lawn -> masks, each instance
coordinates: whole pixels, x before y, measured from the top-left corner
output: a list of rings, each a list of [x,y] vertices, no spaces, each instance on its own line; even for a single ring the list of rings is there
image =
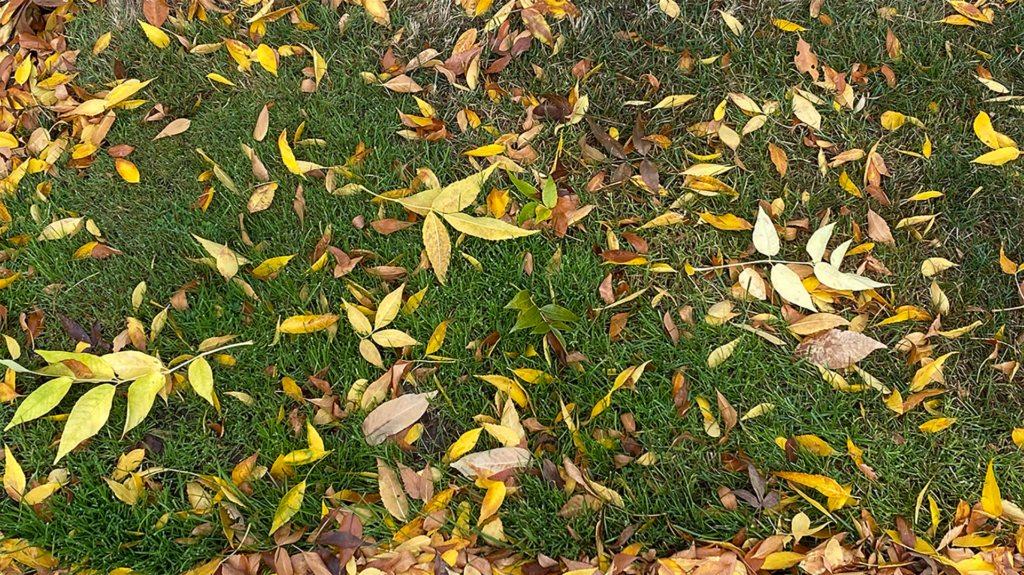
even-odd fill
[[[264,6],[207,2],[176,6],[161,25],[169,45],[139,24],[155,16],[123,2],[64,6],[63,52],[13,38],[7,63],[5,219],[0,237],[0,331],[16,343],[0,354],[36,372],[48,363],[34,350],[145,351],[173,369],[148,415],[125,434],[128,381],[116,385],[107,424],[65,455],[77,400],[105,384],[77,382],[51,411],[2,431],[7,469],[0,518],[6,549],[29,544],[51,551],[62,564],[153,573],[239,568],[226,557],[288,555],[335,545],[311,537],[352,513],[363,521],[362,538],[381,546],[426,533],[465,542],[498,571],[549,573],[607,566],[616,553],[663,557],[694,544],[733,540],[744,553],[773,535],[793,535],[804,513],[821,532],[789,541],[766,569],[790,567],[840,531],[854,544],[866,519],[937,544],[951,528],[980,535],[942,558],[966,561],[968,549],[1014,544],[1024,472],[1014,430],[1021,426],[1024,317],[1024,202],[1019,159],[993,166],[983,153],[1015,158],[1021,137],[1024,17],[1019,3],[824,2],[812,18],[806,2],[514,3],[507,29],[487,25],[503,8],[497,3],[470,17],[460,3],[369,0],[366,5],[277,2],[257,39],[248,21]],[[833,327],[887,346],[826,372],[797,353]],[[832,283],[794,263],[812,310],[775,287],[774,262],[810,262],[814,234],[828,260],[853,239]],[[5,427],[28,396],[56,374],[89,380],[96,370],[75,357],[44,376],[9,371],[0,416]],[[517,472],[451,467],[453,443],[478,434],[462,455],[518,445],[533,455]],[[383,401],[430,393],[425,413],[368,442],[367,413]],[[472,177],[494,163],[500,166],[450,210],[410,210],[408,197]],[[83,111],[77,105],[126,79],[153,81],[129,97],[135,104]],[[782,496],[776,505],[751,504],[730,490],[752,490],[746,461]],[[450,266],[441,269],[422,228],[437,220],[450,238]],[[294,316],[321,316],[323,330],[287,334]],[[81,141],[111,111],[117,118],[93,150]],[[524,290],[544,313],[516,330]],[[1001,487],[1002,511],[982,491],[989,468]],[[420,500],[453,488],[446,515]],[[25,491],[49,483],[54,492],[35,506],[24,501]],[[357,563],[396,573],[413,565],[377,564],[365,547]],[[399,330],[418,344],[387,347],[382,329]],[[411,69],[401,78],[401,67],[431,48],[439,61]],[[267,259],[295,255],[270,278],[258,266]],[[821,346],[834,355],[855,355],[847,339]],[[187,130],[153,139],[178,118],[189,120]],[[477,71],[456,53],[482,47]],[[201,364],[211,365],[215,396],[203,389]],[[275,515],[305,489],[274,535]],[[236,476],[254,454],[256,468],[242,487]],[[410,473],[432,467],[430,492]],[[376,341],[381,366],[365,360],[368,341]],[[781,249],[769,255],[760,236],[781,238]],[[195,237],[228,247],[217,259]],[[381,326],[360,336],[352,316]],[[889,285],[848,289],[860,277]],[[233,58],[226,40],[255,52]],[[295,466],[280,466],[279,456],[298,451]],[[266,137],[253,134],[267,105]],[[115,474],[132,452],[145,458]],[[847,557],[843,571],[869,568]],[[924,388],[936,395],[902,403]],[[831,241],[816,230],[833,223]],[[20,488],[12,457],[26,476]]]

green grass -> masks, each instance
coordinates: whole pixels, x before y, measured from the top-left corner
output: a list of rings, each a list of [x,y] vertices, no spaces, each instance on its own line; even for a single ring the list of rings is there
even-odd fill
[[[427,462],[445,469],[445,480],[463,484],[440,463],[445,449],[482,414],[494,415],[493,389],[471,376],[521,367],[548,369],[559,381],[531,387],[532,408],[522,413],[553,427],[547,456],[557,463],[576,454],[566,426],[553,424],[562,400],[587,415],[623,367],[651,361],[636,391],[617,390],[610,408],[582,430],[588,474],[624,495],[626,506],[564,520],[554,515],[570,497],[534,475],[520,477],[521,490],[501,507],[505,531],[517,551],[569,557],[594,554],[597,536],[610,544],[628,524],[642,526],[633,538],[661,551],[679,546],[679,534],[722,541],[744,527],[761,536],[774,533],[778,514],[724,509],[715,492],[718,486],[745,487],[746,476],[724,470],[721,455],[742,451],[761,468],[825,474],[854,486],[854,494],[881,523],[913,514],[917,495],[927,482],[947,521],[959,500],[977,501],[987,461],[993,457],[1006,499],[1024,493],[1024,466],[1010,437],[1024,401],[1018,386],[990,368],[988,338],[1004,325],[1007,343],[997,361],[1020,360],[1021,312],[991,314],[982,310],[1019,305],[1013,278],[998,271],[999,245],[1017,261],[1024,259],[1024,210],[1019,162],[993,168],[968,163],[986,150],[970,128],[977,111],[988,110],[997,129],[1020,141],[1020,111],[983,101],[994,95],[972,77],[979,63],[1016,92],[1024,81],[1014,42],[1024,31],[1020,6],[997,11],[996,24],[966,30],[933,23],[951,11],[945,2],[897,0],[894,20],[881,20],[871,4],[826,2],[832,28],[808,19],[804,3],[770,2],[741,5],[735,12],[748,29],[734,37],[707,4],[683,3],[680,20],[669,21],[655,4],[598,2],[581,6],[582,18],[556,24],[568,41],[556,56],[537,44],[496,78],[505,90],[566,94],[575,84],[569,68],[584,57],[603,67],[581,87],[599,124],[629,134],[636,109],[624,102],[686,93],[699,95],[694,106],[649,114],[648,132],[670,126],[673,147],[655,153],[669,197],[657,203],[634,188],[585,193],[584,185],[599,169],[612,173],[616,164],[581,165],[577,143],[586,122],[563,130],[568,183],[598,209],[561,241],[541,235],[498,245],[471,238],[455,249],[448,284],[441,287],[429,271],[408,279],[407,294],[430,286],[421,308],[395,324],[423,342],[441,320],[452,319],[442,354],[458,360],[437,370],[437,383],[452,401],[434,400],[425,421],[429,430],[413,453],[363,443],[360,412],[320,431],[332,455],[299,473],[312,485],[296,524],[316,525],[319,496],[327,486],[373,493],[376,482],[347,472],[375,471],[375,456],[421,468]],[[277,319],[304,312],[338,312],[349,291],[326,273],[305,275],[309,253],[327,225],[338,248],[372,250],[377,266],[393,261],[412,270],[420,259],[419,225],[385,237],[350,225],[353,217],[378,218],[369,196],[332,197],[318,179],[289,176],[278,155],[275,136],[306,121],[306,137],[323,138],[326,148],[297,148],[298,157],[329,166],[344,163],[360,141],[374,149],[359,171],[361,183],[377,193],[405,186],[404,174],[426,165],[446,184],[473,172],[461,153],[494,140],[482,129],[438,143],[405,142],[396,109],[415,113],[413,98],[364,84],[357,72],[374,71],[396,28],[407,26],[407,36],[394,48],[401,60],[431,44],[446,56],[458,32],[483,23],[456,12],[443,19],[424,17],[422,7],[398,1],[390,31],[376,25],[357,7],[343,37],[337,32],[337,15],[312,2],[304,12],[321,30],[300,32],[284,19],[267,27],[267,45],[314,45],[328,59],[328,75],[317,93],[298,90],[308,58],[282,58],[279,76],[237,73],[223,50],[204,57],[151,46],[133,21],[116,30],[110,49],[94,58],[90,46],[113,25],[107,11],[91,8],[69,25],[68,38],[79,54],[77,84],[95,92],[111,79],[115,57],[134,79],[158,78],[143,92],[148,104],[119,114],[106,142],[131,145],[142,183],[128,186],[117,177],[112,158],[102,152],[83,174],[60,165],[55,174],[26,176],[17,195],[3,199],[15,219],[5,237],[40,233],[28,210],[36,205],[44,222],[73,213],[93,218],[110,244],[125,253],[105,261],[70,259],[84,237],[28,244],[7,267],[33,275],[0,292],[10,313],[5,332],[26,343],[16,317],[36,305],[47,314],[40,349],[72,349],[57,312],[87,324],[98,318],[109,341],[130,315],[148,324],[180,286],[199,278],[199,287],[151,346],[167,361],[215,335],[238,334],[256,345],[235,350],[235,368],[214,367],[222,414],[188,391],[156,405],[148,420],[121,439],[125,400],[118,397],[110,423],[86,449],[65,458],[74,483],[48,501],[53,514],[43,517],[5,497],[0,514],[0,531],[54,550],[65,562],[86,559],[98,571],[126,565],[143,572],[175,572],[226,550],[219,528],[191,545],[174,542],[216,516],[191,517],[154,529],[160,515],[188,509],[185,472],[227,475],[238,461],[258,451],[261,465],[305,444],[276,415],[295,406],[280,390],[281,375],[299,380],[325,367],[335,394],[343,397],[354,380],[380,375],[357,354],[357,335],[343,324],[333,339],[322,333],[272,340]],[[704,120],[730,90],[781,102],[784,112],[744,139],[738,155],[746,167],[723,176],[740,197],[699,199],[693,211],[731,212],[752,221],[757,200],[785,199],[785,219],[815,218],[829,208],[843,240],[871,207],[892,224],[911,215],[942,214],[924,243],[895,228],[897,247],[876,246],[873,254],[893,272],[893,304],[927,306],[930,281],[919,273],[925,257],[946,257],[961,265],[936,277],[953,304],[944,329],[984,321],[972,337],[937,341],[935,354],[960,352],[944,371],[949,392],[939,398],[941,412],[959,421],[945,432],[925,436],[916,427],[932,417],[920,408],[896,420],[875,391],[851,395],[832,390],[808,364],[748,333],[729,362],[714,370],[705,364],[709,351],[740,335],[741,318],[721,327],[699,323],[674,347],[660,326],[662,313],[692,304],[698,321],[732,286],[727,277],[652,275],[642,266],[614,270],[635,290],[654,284],[672,294],[653,310],[646,295],[616,311],[631,311],[625,342],[608,341],[609,312],[587,316],[602,303],[596,288],[608,271],[591,247],[607,247],[602,222],[652,218],[683,193],[681,169],[713,148],[684,129]],[[821,176],[814,151],[800,143],[807,129],[789,126],[787,89],[803,81],[791,62],[797,37],[770,26],[771,17],[799,22],[820,61],[845,72],[855,63],[892,66],[899,84],[891,90],[876,72],[859,92],[871,95],[864,113],[825,111],[820,137],[848,148],[880,148],[893,175],[884,185],[894,206],[853,197],[838,188],[838,169]],[[589,357],[581,373],[548,367],[542,357],[511,359],[502,354],[541,346],[540,337],[511,331],[516,314],[502,307],[521,288],[584,316],[565,335],[568,347]],[[252,145],[280,185],[271,209],[245,218],[246,231],[260,249],[243,247],[237,223],[249,194],[234,194],[220,185],[206,213],[189,208],[203,189],[196,177],[209,166],[193,151],[201,147],[245,190],[256,183],[238,143]],[[734,258],[748,246],[749,236],[698,225],[642,230],[654,261],[707,266],[716,252]],[[299,254],[277,279],[265,283],[242,273],[261,297],[249,324],[241,313],[245,294],[212,271],[186,259],[205,256],[190,234],[228,244],[253,260]],[[671,373],[684,367],[694,397],[723,393],[741,413],[763,401],[777,404],[773,413],[741,424],[722,446],[704,434],[698,409],[677,418],[671,397]],[[100,477],[111,474],[118,456],[153,436],[162,438],[163,451],[147,453],[147,464],[167,468],[151,501],[131,508],[116,500]],[[421,85],[436,82],[438,92],[425,97],[454,131],[457,109],[468,106],[503,134],[521,131],[522,105],[450,88],[442,76],[414,72]],[[30,478],[49,473],[61,423],[42,419],[2,433]],[[815,433],[841,452],[849,436],[881,479],[870,483],[845,454],[788,463],[773,438]],[[591,437],[596,429],[624,429],[618,415],[633,413],[640,447],[659,456],[656,465],[614,467],[614,454]],[[266,480],[257,482],[244,514],[263,550],[276,502],[291,485]],[[877,352],[861,367],[904,392],[915,370],[900,353]],[[936,151],[928,161],[895,152],[920,149],[925,132],[910,125],[884,134],[877,118],[888,109],[921,118]],[[193,123],[185,134],[151,142],[166,122],[145,123],[146,110],[155,102]],[[688,77],[675,68],[684,48],[701,58],[729,53],[733,66],[701,65]],[[183,35],[202,44],[234,33],[219,22],[189,23]],[[466,347],[494,330],[503,334],[497,351],[480,363]],[[867,332],[887,344],[928,325],[901,323]],[[252,129],[261,106],[272,100],[271,129],[265,142],[252,142]],[[534,143],[547,170],[560,138],[548,126]],[[788,151],[791,172],[781,180],[767,157],[769,141]],[[884,54],[887,26],[902,41],[904,57],[895,63]],[[359,268],[347,277],[381,296],[388,288]],[[307,203],[303,225],[292,210],[292,194],[301,182]],[[946,193],[940,200],[900,205],[903,199],[930,188]],[[141,280],[150,285],[145,304],[133,313],[130,292]],[[779,313],[773,303],[736,303],[743,314]],[[50,202],[41,202],[31,191],[42,180],[54,185]],[[390,533],[382,520],[367,524],[367,534],[384,540]],[[805,233],[780,255],[802,260]],[[223,394],[243,390],[257,401],[249,407]],[[230,77],[237,89],[209,82],[210,71]],[[662,88],[652,97],[643,73],[656,75]],[[463,498],[477,507],[482,491],[470,485]],[[534,256],[534,275],[521,272],[525,252]],[[18,379],[22,394],[40,383],[27,375]],[[560,270],[546,271],[557,248],[563,250]],[[0,406],[0,421],[9,421],[18,403]],[[836,513],[843,522],[860,515],[855,506]],[[460,250],[480,260],[482,273],[457,254]],[[615,38],[621,30],[636,31],[640,42]],[[843,166],[859,182],[863,163]],[[732,105],[726,116],[736,125],[744,119]],[[387,206],[386,217],[405,217],[400,207]],[[224,437],[206,426],[222,421]],[[546,71],[537,81],[529,64]]]

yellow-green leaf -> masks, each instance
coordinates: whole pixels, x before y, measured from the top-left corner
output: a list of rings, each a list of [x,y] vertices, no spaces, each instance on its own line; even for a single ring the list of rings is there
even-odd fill
[[[492,241],[498,241],[524,237],[539,233],[539,230],[525,230],[497,219],[488,217],[476,217],[461,213],[445,213],[444,218],[453,228],[468,235]]]
[[[214,396],[214,380],[211,367],[204,357],[199,357],[189,365],[189,382],[195,392],[201,397],[215,407],[218,407]]]
[[[10,422],[4,429],[5,431],[18,424],[38,418],[50,412],[63,399],[74,381],[69,377],[59,377],[43,384],[24,399],[19,406]]]
[[[268,259],[264,261],[251,272],[257,278],[263,280],[270,280],[276,278],[280,271],[296,254],[285,256],[280,256]]]
[[[815,489],[824,495],[831,498],[844,498],[849,496],[847,492],[833,479],[826,476],[794,472],[774,472],[773,474],[783,479]]]
[[[72,409],[64,428],[54,463],[58,462],[68,453],[86,440],[96,435],[108,419],[116,389],[115,385],[101,384],[85,392]]]
[[[306,482],[303,480],[288,491],[280,501],[273,517],[272,525],[270,531],[271,536],[282,526],[287,522],[300,510],[303,500],[306,486]]]
[[[129,386],[127,394],[127,414],[125,427],[122,437],[129,431],[141,423],[148,414],[160,390],[165,386],[166,377],[163,373],[155,372],[143,376],[137,379]]]
[[[163,365],[159,359],[138,351],[123,351],[102,356],[103,360],[112,367],[117,376],[121,379],[131,379],[151,373],[163,370]]]
[[[743,336],[741,336],[712,351],[707,360],[708,366],[712,368],[719,366],[730,357],[735,350]]]
[[[436,276],[441,284],[444,284],[451,257],[451,242],[447,230],[434,211],[429,211],[424,219],[422,231],[424,244],[427,257]]]

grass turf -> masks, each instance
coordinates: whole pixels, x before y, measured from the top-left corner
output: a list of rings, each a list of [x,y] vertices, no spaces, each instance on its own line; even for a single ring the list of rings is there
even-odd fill
[[[287,174],[274,144],[276,134],[306,121],[306,136],[325,139],[326,148],[298,148],[297,155],[325,165],[342,164],[360,141],[373,148],[360,172],[365,186],[377,192],[402,187],[402,170],[428,165],[446,183],[472,173],[460,153],[494,139],[481,129],[438,144],[402,141],[396,108],[414,113],[412,98],[363,83],[357,72],[374,70],[394,31],[373,24],[361,9],[351,9],[350,27],[339,36],[336,13],[311,3],[305,13],[321,30],[302,32],[282,21],[268,27],[265,43],[314,45],[328,60],[328,76],[316,94],[300,93],[301,64],[284,58],[279,75],[234,73],[223,51],[204,57],[153,48],[133,21],[115,30],[111,49],[94,58],[87,48],[113,25],[109,12],[91,8],[72,24],[67,36],[80,53],[78,83],[96,90],[111,78],[114,57],[124,63],[130,78],[158,78],[144,94],[193,126],[182,135],[151,142],[165,122],[143,123],[146,107],[120,114],[106,141],[133,145],[143,182],[128,186],[115,175],[113,160],[103,153],[84,175],[62,168],[53,176],[25,178],[19,197],[6,200],[15,220],[8,235],[39,233],[28,209],[37,204],[44,221],[72,212],[91,217],[122,255],[103,261],[69,259],[79,240],[32,243],[14,263],[36,275],[1,292],[13,316],[37,304],[48,316],[38,348],[71,349],[55,315],[103,322],[109,339],[131,314],[147,324],[181,285],[199,277],[188,311],[170,313],[184,341],[168,327],[150,346],[168,360],[207,337],[237,332],[257,345],[237,350],[236,368],[214,368],[223,405],[224,438],[206,426],[219,417],[194,393],[173,398],[122,440],[113,431],[123,425],[123,399],[117,399],[111,422],[88,447],[65,460],[76,484],[52,500],[53,516],[45,520],[8,499],[2,503],[0,530],[52,549],[64,560],[87,558],[96,569],[126,566],[145,572],[170,572],[222,552],[225,542],[217,531],[190,544],[176,543],[208,518],[191,518],[154,529],[161,514],[187,509],[186,474],[166,473],[152,503],[130,508],[115,499],[100,478],[110,473],[119,454],[148,437],[160,437],[164,448],[147,456],[154,465],[190,472],[228,474],[235,463],[257,451],[263,464],[305,443],[276,414],[293,404],[262,369],[270,365],[299,381],[324,367],[336,393],[379,373],[357,355],[355,334],[344,324],[333,341],[321,334],[272,341],[276,319],[319,307],[321,293],[336,312],[348,290],[328,275],[304,275],[308,253],[329,224],[337,247],[365,249],[412,269],[420,257],[419,225],[385,237],[350,225],[354,216],[378,217],[367,196],[334,197],[316,180],[303,181],[307,206],[302,225],[290,207],[298,179]],[[1020,312],[994,315],[971,310],[1016,306],[1015,282],[998,271],[999,244],[1018,259],[1024,257],[1019,166],[981,167],[968,162],[985,151],[970,127],[980,109],[994,115],[996,128],[1019,140],[1019,111],[983,101],[993,95],[971,76],[979,63],[1009,87],[1024,81],[1014,40],[1024,34],[1024,18],[1016,5],[999,12],[995,25],[966,29],[936,24],[949,10],[944,2],[890,2],[898,16],[884,21],[870,4],[828,2],[823,9],[835,26],[809,23],[803,3],[768,2],[736,8],[748,30],[732,36],[709,4],[683,4],[680,19],[669,21],[654,4],[597,2],[581,7],[582,17],[558,24],[568,41],[556,57],[536,45],[498,77],[499,84],[536,94],[569,92],[571,65],[586,57],[603,68],[581,86],[598,121],[628,134],[635,110],[624,102],[646,98],[650,84],[639,76],[655,74],[663,94],[698,94],[694,107],[651,113],[650,126],[671,125],[675,146],[658,154],[663,186],[678,196],[687,149],[700,155],[712,149],[686,132],[731,91],[784,102],[787,88],[803,80],[791,62],[797,37],[772,27],[771,17],[799,22],[820,60],[843,72],[856,62],[891,65],[899,82],[894,89],[873,78],[865,113],[825,113],[822,137],[850,148],[880,145],[893,176],[886,186],[894,205],[889,209],[842,192],[834,170],[824,177],[784,113],[744,140],[738,154],[748,169],[725,177],[741,197],[698,200],[700,209],[749,217],[760,199],[784,198],[788,220],[832,209],[844,237],[870,206],[892,223],[910,215],[938,213],[934,246],[897,232],[897,247],[876,246],[875,254],[893,273],[895,303],[927,306],[929,281],[918,272],[922,259],[942,255],[961,264],[937,277],[954,306],[946,327],[983,320],[982,338],[1002,326],[1015,338],[1023,327]],[[523,476],[521,492],[501,508],[506,532],[517,551],[570,556],[593,553],[597,537],[609,544],[628,524],[643,526],[633,538],[660,549],[678,546],[681,532],[708,539],[727,539],[743,527],[769,535],[777,517],[724,509],[714,492],[719,485],[742,488],[746,478],[722,469],[720,454],[742,450],[764,470],[790,469],[828,475],[855,486],[855,496],[882,522],[913,513],[915,498],[928,481],[946,519],[959,499],[976,500],[986,462],[994,456],[1006,498],[1022,492],[1021,460],[1010,438],[1023,402],[1019,390],[983,362],[992,347],[977,338],[943,341],[939,350],[962,353],[945,371],[950,392],[941,397],[943,413],[960,419],[949,431],[925,436],[916,427],[931,417],[920,409],[896,420],[875,393],[843,394],[824,384],[814,368],[749,334],[729,361],[717,370],[706,367],[708,351],[742,334],[736,325],[693,327],[694,338],[673,346],[659,325],[663,310],[692,304],[698,317],[728,293],[730,281],[622,270],[633,289],[657,284],[677,299],[654,310],[644,297],[618,311],[632,311],[623,343],[608,341],[608,313],[578,322],[566,335],[568,347],[591,358],[580,374],[565,370],[557,383],[530,388],[536,418],[551,425],[562,399],[586,411],[608,391],[613,372],[649,359],[653,367],[634,392],[617,391],[611,407],[584,431],[591,474],[626,497],[626,506],[564,520],[554,515],[569,497],[535,477]],[[442,353],[459,359],[436,374],[450,401],[434,401],[426,421],[429,432],[412,455],[389,445],[365,446],[358,413],[321,432],[333,454],[307,472],[311,484],[373,493],[375,481],[345,472],[374,470],[374,456],[415,466],[439,462],[444,450],[481,413],[492,413],[493,390],[468,375],[505,372],[509,367],[546,368],[542,358],[512,360],[498,353],[479,363],[465,346],[495,330],[502,333],[501,351],[520,351],[540,337],[510,332],[516,315],[502,307],[521,287],[579,313],[602,304],[595,289],[607,271],[590,246],[606,244],[599,220],[650,219],[665,207],[632,201],[620,188],[587,195],[582,186],[600,168],[572,163],[570,182],[597,210],[567,239],[552,242],[542,236],[494,245],[470,238],[458,248],[484,264],[478,272],[456,253],[448,286],[426,273],[411,279],[407,294],[430,286],[420,311],[395,323],[423,342],[440,320],[453,319]],[[299,253],[277,280],[252,283],[262,299],[248,326],[242,322],[243,292],[187,258],[204,256],[191,233],[241,249],[238,220],[248,198],[220,187],[207,212],[189,209],[202,189],[195,177],[208,167],[193,150],[201,147],[241,185],[255,183],[238,143],[252,144],[280,186],[271,209],[245,218],[247,234],[263,249],[240,250],[252,259]],[[741,412],[765,401],[778,405],[772,414],[744,423],[723,446],[704,436],[697,409],[678,419],[671,401],[671,374],[684,366],[695,397],[723,393]],[[700,226],[644,230],[653,258],[677,267],[743,251],[750,237]],[[407,59],[428,44],[443,51],[473,22],[458,11],[435,17],[419,5],[396,3],[392,26],[409,32],[395,50]],[[448,123],[466,105],[503,133],[516,130],[524,115],[519,105],[449,88],[443,78],[418,73],[421,83],[437,80],[439,93],[426,97]],[[60,423],[41,420],[3,433],[28,474],[49,472]],[[869,483],[848,457],[786,459],[773,438],[815,433],[840,450],[849,436],[882,479]],[[624,412],[635,415],[640,446],[659,455],[657,465],[615,468],[611,451],[589,436],[595,428],[620,429]],[[919,149],[925,132],[910,126],[885,134],[876,119],[888,109],[921,118],[936,151],[927,161],[894,152]],[[285,486],[259,481],[245,516],[264,534]],[[861,366],[903,391],[915,370],[899,355],[883,352]],[[683,48],[700,57],[730,53],[731,69],[699,64],[691,76],[675,68]],[[190,24],[186,36],[212,43],[233,31],[215,22]],[[272,100],[270,137],[252,143],[251,130],[261,106]],[[769,141],[787,150],[791,173],[781,179],[767,158]],[[565,425],[555,425],[553,461],[575,452]],[[869,330],[887,344],[922,325],[903,323]],[[895,63],[885,55],[885,32],[890,26],[903,45],[903,58]],[[548,128],[534,144],[547,164],[559,140]],[[130,292],[143,279],[150,287],[140,312],[131,311]],[[50,203],[38,202],[27,190],[44,179],[54,185]],[[568,156],[576,157],[583,122],[564,131]],[[898,202],[928,188],[946,195],[923,205]],[[295,522],[312,525],[318,513],[310,497]],[[532,277],[521,272],[521,256],[530,251],[538,265]],[[219,72],[239,84],[236,89],[209,82],[207,73]],[[257,399],[251,408],[222,394],[242,390]],[[777,312],[772,304],[738,304],[744,313]],[[371,290],[382,285],[361,270],[350,277]],[[782,256],[799,259],[804,240],[786,244]],[[381,520],[368,525],[368,534],[384,539],[390,533]],[[559,271],[545,269],[558,246],[563,252]],[[637,40],[619,39],[618,31],[636,32]],[[685,431],[696,439],[672,444]],[[6,422],[15,405],[0,406]],[[530,63],[546,71],[536,80]]]

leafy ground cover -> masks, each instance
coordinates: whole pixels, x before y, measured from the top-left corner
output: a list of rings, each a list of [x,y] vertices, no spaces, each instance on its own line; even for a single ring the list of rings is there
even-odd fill
[[[79,5],[56,2],[10,2],[4,9],[5,83],[0,324],[10,359],[1,391],[6,497],[0,514],[5,570],[50,572],[58,566],[143,572],[434,572],[753,571],[1010,571],[1021,559],[1020,380],[1024,247],[1018,151],[1023,20],[1016,3],[917,2],[611,3],[366,1],[361,4],[224,3]]]

